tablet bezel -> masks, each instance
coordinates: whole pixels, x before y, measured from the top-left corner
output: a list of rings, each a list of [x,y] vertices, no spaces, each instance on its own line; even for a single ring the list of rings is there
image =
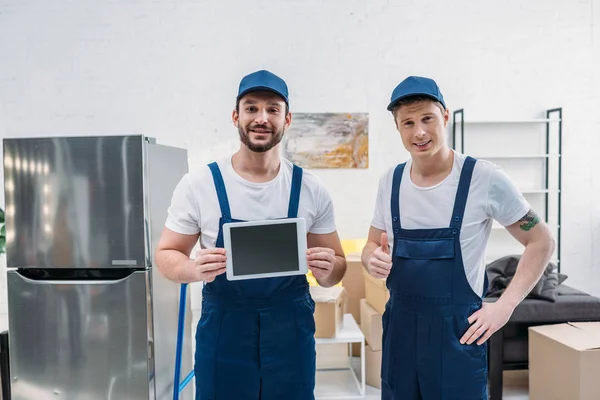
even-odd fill
[[[306,223],[304,218],[289,218],[270,220],[263,220],[227,223],[223,224],[223,232],[224,246],[227,255],[226,268],[226,276],[229,281],[257,279],[259,278],[280,277],[299,275],[304,275],[308,273],[308,265],[306,257],[307,245],[307,240]],[[284,224],[291,224],[295,224],[297,235],[298,261],[299,270],[280,272],[275,272],[246,275],[235,276],[233,272],[233,263],[231,239],[231,229],[242,227]]]

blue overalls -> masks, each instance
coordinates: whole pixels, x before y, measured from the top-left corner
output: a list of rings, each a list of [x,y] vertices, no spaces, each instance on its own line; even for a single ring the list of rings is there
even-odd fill
[[[228,281],[224,273],[203,287],[202,315],[197,328],[195,362],[196,400],[309,400],[314,399],[315,373],[316,364],[315,341],[314,303],[310,295],[308,283],[304,275],[286,277],[255,279],[244,281]],[[226,191],[221,173],[216,162],[210,165],[222,215],[220,221],[216,247],[223,247],[223,223],[238,221],[232,218]],[[302,180],[302,169],[294,165],[287,218],[297,217]]]
[[[392,261],[393,265],[387,280],[390,297],[383,316],[382,400],[478,400],[487,399],[487,345],[463,345],[458,342],[469,327],[468,317],[482,307],[482,297],[474,292],[466,278],[460,246],[460,233],[473,170],[476,160],[469,156],[465,161],[460,177],[449,228],[408,230],[401,227],[399,190],[405,163],[397,166],[393,177],[391,203],[391,210],[394,238]]]

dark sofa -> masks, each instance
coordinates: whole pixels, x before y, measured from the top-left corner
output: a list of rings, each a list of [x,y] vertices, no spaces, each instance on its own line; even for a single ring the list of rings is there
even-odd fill
[[[556,302],[532,298],[526,298],[515,310],[508,323],[491,337],[488,344],[489,356],[489,400],[501,400],[503,380],[502,375],[504,370],[528,369],[528,327],[533,326],[569,322],[600,321],[600,298],[592,296],[563,284],[556,286]],[[499,297],[486,297],[485,302],[495,302]]]

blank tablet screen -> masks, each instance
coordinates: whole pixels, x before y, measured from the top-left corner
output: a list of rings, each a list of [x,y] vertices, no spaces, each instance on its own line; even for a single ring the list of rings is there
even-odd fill
[[[298,248],[297,227],[296,223],[282,223],[280,224],[237,227],[232,227],[230,231],[232,254],[232,264],[234,276],[239,276],[256,274],[299,271],[298,258]]]

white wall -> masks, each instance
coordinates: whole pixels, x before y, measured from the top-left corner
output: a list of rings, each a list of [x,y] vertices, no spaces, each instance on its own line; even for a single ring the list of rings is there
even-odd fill
[[[249,72],[264,67],[284,77],[290,86],[292,111],[353,111],[370,113],[370,169],[315,171],[329,188],[335,204],[339,233],[346,238],[365,237],[370,221],[378,178],[386,168],[407,158],[386,107],[392,88],[407,74],[429,75],[439,82],[450,108],[465,108],[471,118],[540,118],[545,108],[564,107],[563,216],[563,271],[569,275],[568,284],[600,295],[600,248],[594,245],[600,238],[600,180],[595,155],[600,147],[599,128],[600,83],[594,71],[600,70],[599,48],[600,2],[589,0],[473,1],[295,0],[277,1],[99,1],[95,2],[0,0],[0,136],[141,133],[156,137],[159,142],[189,148],[191,169],[236,150],[238,143],[230,118],[239,79]]]

